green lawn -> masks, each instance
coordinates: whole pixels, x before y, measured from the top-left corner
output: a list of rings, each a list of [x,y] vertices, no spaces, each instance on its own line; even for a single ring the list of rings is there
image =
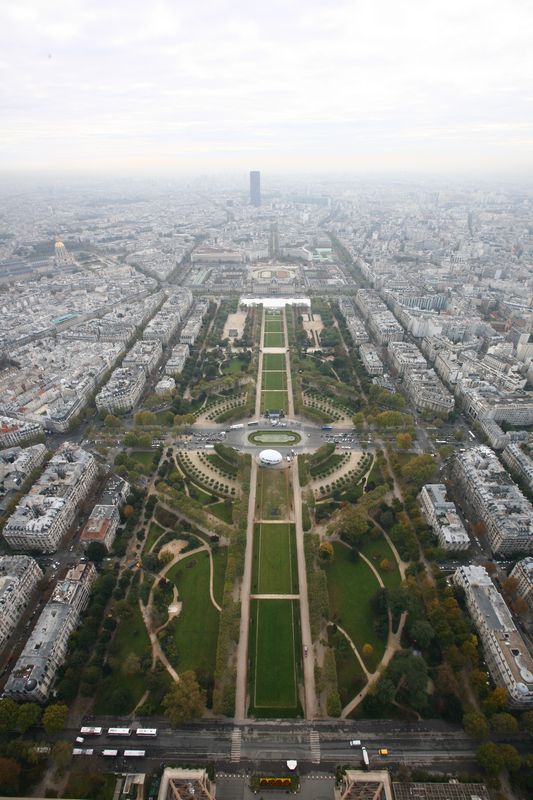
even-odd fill
[[[213,591],[215,598],[220,605],[222,604],[222,600],[228,551],[227,547],[219,547],[212,550],[213,566]]]
[[[284,371],[286,366],[285,354],[274,353],[276,354],[266,353],[263,357],[263,371]]]
[[[256,518],[262,520],[282,520],[287,517],[289,508],[288,499],[289,495],[288,474],[287,470],[279,470],[264,468],[260,468],[258,472],[256,495]]]
[[[130,457],[134,460],[140,463],[146,467],[152,466],[153,462],[154,455],[154,451],[147,451],[135,450],[130,453]]]
[[[264,329],[264,333],[279,333],[283,332],[284,327],[281,318],[275,319],[269,319],[265,320]]]
[[[219,613],[211,603],[209,589],[210,564],[207,552],[202,552],[181,560],[167,574],[167,578],[177,586],[182,609],[174,624],[174,637],[179,656],[179,671],[194,670],[210,675],[214,670],[219,622]]]
[[[232,508],[232,502],[226,505],[225,501],[220,501],[209,506],[205,509],[210,513],[217,517],[228,524],[232,524],[233,519]]]
[[[257,715],[268,716],[293,716],[297,714],[299,706],[297,688],[296,649],[300,647],[299,640],[299,628],[297,621],[298,606],[297,601],[277,600],[252,601],[250,625],[250,646],[251,706]]]
[[[133,654],[141,658],[151,652],[150,642],[138,604],[131,606],[131,614],[119,623],[109,649],[110,661],[112,665],[112,672],[96,690],[94,708],[95,714],[105,714],[107,709],[107,699],[114,691],[125,689],[131,697],[132,704],[130,711],[134,708],[144,693],[146,675],[142,672],[132,675],[125,674],[122,669],[122,665],[129,654]]]
[[[285,371],[263,371],[262,390],[286,390],[287,386],[287,380]]]
[[[264,347],[284,347],[284,336],[282,332],[274,332],[270,333],[265,331],[264,338]]]
[[[248,440],[253,444],[266,445],[273,445],[277,444],[281,445],[294,444],[301,441],[301,435],[294,431],[289,431],[284,429],[274,428],[275,429],[262,430],[256,431],[248,436]]]
[[[238,374],[242,372],[242,367],[246,363],[241,358],[235,357],[230,359],[223,362],[221,367],[223,374]]]
[[[150,525],[148,534],[145,541],[144,548],[145,553],[149,552],[156,541],[165,531],[160,526],[153,522]]]
[[[401,581],[401,578],[395,557],[388,543],[382,535],[376,540],[371,540],[364,545],[360,550],[371,562],[377,570],[386,587],[390,589],[398,587]],[[385,559],[389,562],[391,569],[382,569],[381,562]]]
[[[255,526],[254,539],[252,594],[296,594],[298,590],[298,579],[296,553],[296,542],[294,526],[288,523],[263,523]]]
[[[261,405],[262,411],[271,410],[282,410],[286,413],[288,410],[288,399],[286,391],[274,390],[269,390],[265,391],[262,391],[262,401]]]
[[[339,632],[333,632],[330,627],[328,634],[328,639],[335,652],[338,688],[342,706],[344,706],[357,695],[366,683],[366,677],[357,659],[345,637]]]
[[[376,636],[373,626],[373,615],[370,603],[371,598],[379,588],[378,581],[366,563],[361,559],[352,562],[350,549],[339,543],[334,543],[334,560],[326,568],[331,617],[332,621],[338,623],[349,635],[362,656],[362,649],[365,643],[371,644],[374,649],[373,654],[365,659],[366,666],[372,671],[377,667],[383,655],[385,643]]]

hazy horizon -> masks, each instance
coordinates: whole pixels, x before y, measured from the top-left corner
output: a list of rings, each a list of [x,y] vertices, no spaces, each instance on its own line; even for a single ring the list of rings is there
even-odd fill
[[[190,7],[164,2],[83,2],[79,0],[25,0],[0,10],[2,52],[0,59],[2,122],[0,172],[45,172],[163,175],[177,177],[209,172],[241,176],[254,168],[273,175],[460,176],[525,177],[533,172],[533,136],[531,76],[533,72],[533,11],[527,0],[513,0],[508,4],[480,0],[396,3],[391,0],[372,2],[294,2],[289,6],[276,0],[267,4],[203,0]]]

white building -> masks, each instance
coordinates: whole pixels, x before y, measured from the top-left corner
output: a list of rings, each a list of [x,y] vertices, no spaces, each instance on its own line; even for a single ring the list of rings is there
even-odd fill
[[[411,401],[419,411],[427,410],[438,414],[447,415],[454,409],[455,402],[453,397],[435,373],[433,369],[425,369],[419,370],[412,369],[405,372],[404,383],[406,391]]]
[[[514,483],[494,453],[487,446],[481,445],[456,455],[453,470],[466,495],[476,512],[486,525],[488,539],[493,553],[521,553],[528,554],[533,552],[533,510],[530,503]]]
[[[43,464],[46,456],[46,448],[44,444],[38,444],[23,448],[17,446],[0,451],[0,496],[2,496],[2,488],[5,492],[12,490],[17,491],[36,468]]]
[[[69,637],[77,625],[82,611],[88,603],[91,587],[96,577],[96,571],[92,562],[74,566],[62,580],[58,582],[50,599],[39,616],[37,623],[11,673],[4,690],[6,695],[25,701],[46,702],[58,670],[62,664],[66,655]]]
[[[31,557],[19,555],[21,556],[0,556],[0,652],[4,647],[9,637],[21,618],[22,614],[43,574],[36,561]]]
[[[533,490],[533,462],[529,455],[523,451],[519,445],[514,443],[508,443],[502,454],[502,458],[512,472],[522,479],[529,489]]]
[[[509,694],[509,705],[518,708],[533,708],[533,659],[517,629],[502,596],[496,589],[484,567],[471,565],[458,568],[453,579],[456,584],[464,589],[468,609],[482,642],[487,664],[493,679],[497,685],[506,689]]]
[[[524,599],[528,603],[530,610],[533,606],[533,557],[528,557],[516,563],[509,576],[516,578],[518,582],[517,590],[517,594]]]
[[[428,523],[433,529],[442,548],[448,551],[460,551],[467,550],[470,545],[470,540],[458,514],[454,503],[446,499],[446,487],[442,484],[425,484],[420,493],[419,498]]]
[[[404,375],[406,371],[412,369],[423,370],[427,368],[427,362],[420,352],[417,346],[409,342],[398,341],[398,342],[393,341],[388,344],[388,353],[391,364],[396,371],[400,376]]]
[[[362,344],[359,350],[361,359],[367,373],[372,376],[378,376],[383,375],[383,363],[381,360],[375,347],[369,344]]]
[[[77,445],[66,442],[62,444],[28,494],[23,497],[6,523],[3,534],[10,547],[24,551],[55,552],[61,540],[72,524],[77,508],[88,494],[97,476],[97,463],[92,455]]]
[[[32,421],[25,421],[4,415],[0,415],[0,448],[5,448],[23,444],[33,440],[43,435],[43,427],[37,423]]]
[[[135,343],[131,349],[126,355],[122,363],[122,367],[140,367],[144,369],[147,375],[151,374],[156,368],[162,356],[163,352],[161,341],[157,340],[145,341],[147,340],[140,340]]]
[[[166,363],[165,372],[167,375],[174,376],[181,374],[186,361],[189,355],[190,351],[188,344],[177,344],[172,350],[171,354]]]
[[[141,367],[135,366],[130,368],[122,367],[115,370],[107,383],[96,396],[95,400],[98,411],[104,410],[113,413],[125,413],[132,410],[140,399],[146,383],[146,371]]]

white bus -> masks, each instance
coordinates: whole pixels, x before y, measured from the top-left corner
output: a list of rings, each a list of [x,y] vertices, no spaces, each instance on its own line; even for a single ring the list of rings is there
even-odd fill
[[[118,727],[109,728],[107,732],[108,736],[127,737],[131,736],[132,732],[130,728]]]
[[[156,737],[158,732],[157,729],[147,728],[138,728],[135,732],[137,736],[146,737]]]
[[[123,752],[124,757],[141,758],[145,757],[145,750],[124,750],[124,754]]]
[[[245,428],[243,423],[237,423],[239,424],[234,424],[229,426],[230,431],[231,430],[236,430]]]
[[[259,421],[257,420],[253,421],[250,421],[246,424],[249,426],[255,426],[259,425]]]
[[[72,752],[73,756],[84,755],[91,756],[95,753],[93,749],[86,749],[74,748]]]
[[[364,745],[361,749],[364,769],[368,769],[370,765],[369,758],[367,750],[365,746]]]
[[[80,731],[80,735],[85,736],[97,736],[101,735],[103,730],[102,727],[81,727]]]
[[[102,756],[107,757],[117,757],[118,755],[118,750],[116,749],[104,749],[101,754]]]

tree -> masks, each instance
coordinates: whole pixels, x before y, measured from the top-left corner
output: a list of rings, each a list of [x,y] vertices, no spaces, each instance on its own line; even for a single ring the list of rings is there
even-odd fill
[[[373,655],[374,651],[374,649],[372,645],[368,643],[365,643],[362,648],[362,652],[365,657],[369,657]]]
[[[516,718],[512,714],[505,712],[500,712],[493,715],[490,720],[491,729],[498,735],[503,735],[518,732],[518,723]]]
[[[165,565],[169,564],[173,559],[174,557],[173,553],[169,550],[164,550],[159,553],[159,560],[160,564]]]
[[[396,443],[399,449],[406,450],[410,448],[412,443],[412,439],[411,435],[407,432],[403,433],[398,433],[396,437]]]
[[[109,413],[104,420],[104,425],[109,428],[117,428],[121,426],[121,422],[119,418]]]
[[[519,597],[512,604],[512,608],[514,612],[519,615],[524,614],[528,612],[529,608],[527,601],[523,598]]]
[[[134,509],[132,505],[128,504],[123,507],[122,511],[122,515],[124,519],[128,519],[134,513]]]
[[[334,557],[334,549],[332,543],[327,541],[325,541],[320,543],[319,550],[319,555],[322,560],[327,561],[333,561]]]
[[[487,699],[484,703],[486,710],[490,713],[494,713],[505,708],[509,701],[509,696],[506,689],[502,687],[496,687],[489,695]]]
[[[520,756],[515,747],[509,744],[499,744],[500,757],[502,758],[504,766],[511,772],[515,772],[519,770],[521,765],[521,761]]]
[[[29,728],[38,724],[41,717],[41,708],[35,703],[25,703],[19,706],[17,718],[16,729],[21,733],[25,733]]]
[[[334,717],[339,717],[341,713],[342,709],[340,698],[338,691],[334,690],[328,694],[327,701],[327,712],[329,716]]]
[[[391,562],[386,558],[384,558],[380,563],[380,569],[385,572],[390,571],[391,567]]]
[[[502,583],[502,590],[506,593],[511,595],[515,593],[518,587],[518,582],[517,578],[513,576],[508,576]]]
[[[522,726],[529,734],[533,736],[533,710],[524,712],[521,716],[521,722]]]
[[[105,546],[100,542],[93,541],[95,542],[90,542],[87,548],[86,553],[89,560],[99,564],[102,562],[103,558],[107,556],[107,550]]]
[[[479,740],[487,738],[489,733],[489,725],[484,715],[475,711],[467,712],[463,717],[463,726],[466,733],[471,737]]]
[[[72,746],[70,742],[64,740],[56,741],[52,747],[51,756],[58,772],[62,772],[70,762],[72,755]]]
[[[19,707],[11,698],[5,698],[0,700],[0,735],[8,732],[12,730],[15,730],[17,722]]]
[[[199,684],[193,671],[187,671],[181,674],[179,682],[174,684],[171,689],[162,700],[162,704],[165,714],[174,727],[182,723],[201,716],[204,712],[205,708],[205,692],[201,689]]]
[[[18,788],[21,769],[21,765],[13,758],[8,758],[0,757],[0,787],[4,790],[12,790],[18,793]]]
[[[68,709],[67,705],[60,703],[56,703],[47,707],[43,715],[43,724],[44,728],[47,733],[53,733],[61,731],[64,727],[68,714]]]
[[[402,468],[402,477],[409,483],[414,485],[419,488],[424,484],[429,482],[434,478],[436,471],[436,459],[429,454],[423,454],[412,457]]]
[[[487,742],[480,745],[476,752],[476,759],[479,766],[486,772],[491,775],[497,775],[502,769],[504,765],[504,762],[500,748],[493,742]]]
[[[411,638],[420,648],[425,649],[429,646],[435,635],[434,630],[430,623],[423,619],[420,619],[412,624],[409,631]]]

